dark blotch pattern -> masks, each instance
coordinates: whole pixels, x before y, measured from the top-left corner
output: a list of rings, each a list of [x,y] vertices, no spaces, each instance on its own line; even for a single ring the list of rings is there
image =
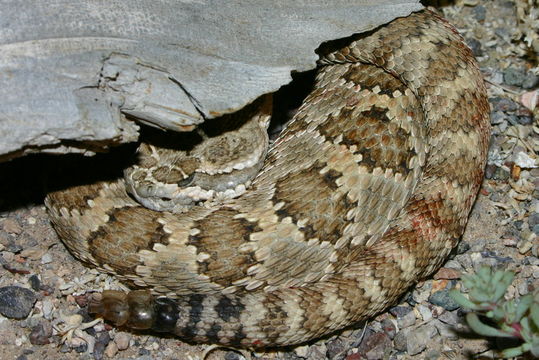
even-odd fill
[[[137,208],[126,206],[119,208],[114,208],[106,213],[109,217],[109,221],[90,234],[88,241],[90,252],[97,262],[101,265],[107,264],[117,271],[124,272],[132,271],[139,263],[138,252],[143,249],[152,250],[156,242],[167,246],[169,235],[163,230],[163,226],[156,221],[160,214],[145,208]],[[141,231],[135,234],[130,229],[131,223],[146,223],[148,218],[152,219],[151,223],[151,227],[147,226]]]
[[[321,164],[316,163],[309,168],[293,172],[276,182],[275,193],[272,199],[273,203],[285,202],[284,206],[277,211],[279,218],[291,217],[294,223],[307,217],[307,223],[299,229],[305,234],[305,241],[316,236],[322,240],[334,243],[342,236],[342,232],[347,223],[345,216],[349,209],[353,208],[355,204],[350,202],[344,193],[339,195],[335,190],[338,186],[335,181],[343,174],[334,171],[330,171],[324,174],[319,173],[323,168]],[[317,192],[316,198],[312,196],[313,191]],[[341,197],[336,199],[336,195]]]
[[[215,308],[218,315],[223,321],[228,321],[232,318],[239,318],[241,312],[244,308],[243,304],[234,301],[227,297],[221,297],[218,303]]]
[[[235,210],[224,208],[216,211],[199,221],[193,226],[201,231],[197,235],[190,235],[188,244],[196,246],[198,253],[204,253],[210,256],[208,259],[198,263],[200,267],[200,272],[209,277],[211,281],[226,287],[231,285],[231,283],[246,276],[246,272],[249,267],[253,265],[256,261],[253,253],[238,253],[237,249],[244,243],[249,241],[249,234],[261,230],[253,223],[251,223],[244,219],[233,219],[234,216],[238,214]]]

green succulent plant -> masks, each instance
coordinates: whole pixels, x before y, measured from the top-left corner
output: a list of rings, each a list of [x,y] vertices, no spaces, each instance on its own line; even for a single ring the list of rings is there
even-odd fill
[[[494,271],[488,267],[483,267],[475,274],[462,276],[462,283],[469,291],[467,297],[457,289],[452,289],[450,293],[454,300],[464,308],[471,310],[466,316],[467,323],[473,331],[481,335],[489,337],[498,337],[515,338],[521,341],[521,345],[503,350],[501,354],[504,358],[514,357],[529,352],[535,357],[539,357],[539,288],[531,293],[514,300],[505,300],[504,296],[515,275],[514,272],[500,270]],[[494,326],[486,324],[481,320],[487,318]]]

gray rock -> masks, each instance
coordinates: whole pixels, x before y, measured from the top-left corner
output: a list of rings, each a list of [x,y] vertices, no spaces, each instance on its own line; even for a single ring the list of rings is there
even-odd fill
[[[522,84],[522,87],[525,89],[532,89],[538,86],[539,84],[539,76],[534,74],[530,72],[529,71],[525,79]]]
[[[504,72],[504,82],[508,85],[522,87],[524,81],[525,81],[526,77],[526,73],[523,69],[519,68],[508,67]]]
[[[23,319],[27,317],[31,310],[36,300],[36,294],[31,290],[16,286],[8,286],[0,288],[0,314],[8,318]]]
[[[396,350],[401,351],[406,351],[407,347],[407,338],[410,331],[410,329],[405,329],[403,330],[398,332],[395,337],[393,343]]]
[[[502,123],[506,121],[504,113],[500,111],[495,111],[491,113],[491,124],[493,125],[497,125]]]
[[[481,45],[481,44],[477,39],[473,38],[469,39],[466,39],[466,42],[471,49],[473,54],[478,57],[483,55],[483,51]]]
[[[528,223],[530,228],[534,227],[539,224],[539,213],[535,212],[533,212],[528,218]]]
[[[444,323],[450,325],[454,327],[455,326],[459,323],[461,323],[461,319],[458,315],[458,311],[444,311],[443,313],[438,316],[438,320],[439,320]]]
[[[379,359],[383,359],[385,352],[389,349],[391,345],[391,341],[389,337],[383,332],[376,332],[369,335],[369,337],[365,337],[361,344],[359,348],[359,352],[365,355],[366,359],[372,360]]]
[[[432,337],[437,334],[437,330],[434,325],[429,323],[420,327],[415,329],[408,334],[406,341],[406,350],[410,356],[416,355],[423,351],[432,340]]]
[[[389,311],[392,315],[398,318],[400,318],[406,315],[412,311],[412,308],[408,306],[394,306],[396,307],[392,307]]]
[[[397,318],[397,324],[400,329],[403,329],[411,326],[415,324],[416,320],[416,316],[414,312],[412,311],[401,317]]]
[[[474,16],[477,21],[484,21],[486,17],[486,9],[484,6],[480,5],[476,6],[475,6],[472,11]]]
[[[503,168],[497,167],[492,178],[493,179],[495,180],[506,181],[509,179],[510,175],[509,171]]]
[[[41,281],[38,276],[34,274],[35,275],[31,275],[28,280],[32,289],[35,291],[39,291],[41,286]]]
[[[419,312],[422,318],[422,320],[426,322],[431,320],[433,316],[432,311],[427,306],[420,304],[415,308],[419,311]]]
[[[492,102],[492,106],[494,111],[511,112],[515,111],[518,109],[518,105],[513,101],[506,98],[496,97],[488,100]]]
[[[442,338],[447,339],[453,340],[457,340],[458,336],[455,330],[455,327],[449,324],[443,322],[438,319],[434,319],[431,324],[435,326]]]
[[[470,250],[471,247],[469,243],[465,241],[460,241],[457,246],[456,252],[458,253],[456,254],[463,254]]]
[[[488,240],[484,238],[477,238],[476,240],[475,238],[471,245],[471,251],[478,252],[479,252],[485,249],[485,247],[488,243]]]
[[[508,41],[506,42],[510,41],[510,34],[508,30],[508,29],[501,27],[494,29],[494,32],[497,36],[503,40]]]
[[[158,2],[134,0],[47,2],[36,0],[8,1],[2,8],[2,20],[0,24],[0,73],[9,74],[0,78],[0,161],[33,152],[44,151],[57,153],[76,152],[91,154],[117,144],[135,141],[138,136],[138,126],[124,116],[129,115],[145,123],[175,131],[189,131],[206,119],[236,111],[263,94],[275,91],[290,81],[292,71],[304,71],[314,68],[317,58],[314,50],[323,42],[365,31],[422,8],[419,0],[345,0],[300,2],[253,0],[248,2],[235,0],[225,2],[216,0],[184,1],[165,0]]]
[[[431,294],[428,300],[429,302],[433,304],[441,307],[449,311],[452,311],[457,309],[461,306],[460,305],[454,301],[452,297],[449,295],[449,291],[448,289],[444,289],[444,290],[437,291]]]
[[[96,340],[93,352],[94,358],[94,359],[98,360],[103,358],[104,352],[106,347],[111,340],[110,336],[107,332],[103,332],[101,333],[100,333]]]
[[[521,125],[532,125],[534,121],[533,116],[531,115],[523,115],[521,116],[515,116],[516,118],[516,122]]]
[[[395,337],[396,333],[396,328],[395,324],[392,320],[388,318],[384,318],[381,322],[381,326],[383,330],[388,336],[391,340],[392,339]]]
[[[33,327],[29,337],[30,342],[34,345],[45,345],[51,343],[50,338],[52,335],[52,324],[48,321],[40,321],[40,323],[34,327]]]

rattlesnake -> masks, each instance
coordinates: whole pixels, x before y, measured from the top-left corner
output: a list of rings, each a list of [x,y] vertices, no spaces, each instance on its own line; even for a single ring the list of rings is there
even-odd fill
[[[272,146],[258,175],[238,192],[239,198],[224,197],[200,203],[200,198],[172,212],[159,212],[142,207],[127,194],[124,180],[80,186],[48,194],[46,204],[57,232],[75,257],[138,288],[151,290],[132,292],[127,296],[117,292],[105,292],[92,308],[119,325],[173,332],[187,340],[253,348],[298,344],[333,332],[380,312],[399,298],[407,288],[439,267],[462,234],[483,176],[489,132],[489,108],[482,78],[469,48],[451,25],[427,10],[396,20],[367,34],[355,35],[342,47],[338,41],[320,48],[320,68],[314,87],[293,119]],[[141,152],[149,155],[140,166],[152,167],[157,148],[152,145]],[[160,195],[144,182],[148,177],[138,174],[141,192]],[[182,173],[175,182],[191,182]],[[235,182],[230,190],[235,193],[239,186]],[[164,173],[178,172],[170,167]]]

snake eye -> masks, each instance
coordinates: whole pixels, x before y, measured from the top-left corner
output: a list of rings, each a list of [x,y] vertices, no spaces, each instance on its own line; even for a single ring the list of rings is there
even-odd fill
[[[195,173],[190,174],[188,177],[177,182],[177,185],[180,187],[185,187],[189,185],[193,182]]]

